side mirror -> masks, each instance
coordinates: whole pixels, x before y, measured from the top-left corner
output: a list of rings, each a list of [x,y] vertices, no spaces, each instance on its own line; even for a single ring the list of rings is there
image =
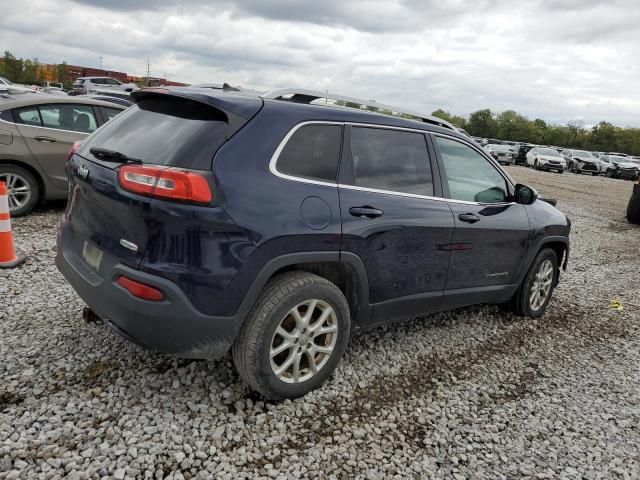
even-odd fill
[[[534,189],[528,186],[521,184],[517,184],[515,187],[515,191],[514,198],[515,202],[521,204],[526,205],[530,205],[534,203],[538,197],[538,192]]]

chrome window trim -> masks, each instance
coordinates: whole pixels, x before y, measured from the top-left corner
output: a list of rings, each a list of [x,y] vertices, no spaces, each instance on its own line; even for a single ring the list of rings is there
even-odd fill
[[[483,206],[496,205],[508,205],[515,204],[515,202],[501,202],[483,203],[431,196],[362,187],[334,182],[329,182],[314,180],[282,173],[277,170],[276,165],[279,156],[289,140],[297,130],[306,125],[331,125],[350,126],[396,130],[411,132],[425,135],[430,134],[437,135],[464,143],[472,146],[470,143],[453,136],[431,132],[427,130],[414,129],[410,128],[384,125],[352,122],[340,122],[330,121],[315,120],[311,121],[305,121],[296,125],[287,133],[274,152],[269,163],[269,170],[275,176],[284,179],[301,183],[360,191],[403,197],[414,198],[460,204]],[[510,180],[504,176],[500,170],[498,170],[505,180],[513,186]]]
[[[269,169],[275,176],[289,180],[317,185],[328,186],[337,188],[338,186],[337,182],[328,182],[290,175],[279,172],[276,167],[276,163],[282,151],[290,139],[296,131],[304,126],[311,125],[335,125],[344,126],[345,122],[319,121],[305,121],[294,126],[285,136],[276,149],[271,158],[269,165]],[[338,175],[339,171],[336,171],[336,175]]]

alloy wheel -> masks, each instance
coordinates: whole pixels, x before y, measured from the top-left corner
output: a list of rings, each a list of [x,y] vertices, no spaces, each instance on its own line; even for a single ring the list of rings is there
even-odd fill
[[[333,308],[327,303],[321,300],[313,299],[301,303],[292,308],[280,322],[272,338],[269,352],[271,369],[278,379],[287,383],[299,383],[310,379],[327,363],[334,349],[338,336],[338,320]]]
[[[17,210],[30,202],[32,195],[32,187],[26,179],[20,175],[15,173],[0,173],[0,181],[5,183],[8,189],[8,202],[10,211]]]
[[[550,294],[554,276],[553,267],[553,263],[548,259],[541,263],[541,264],[535,275],[529,294],[529,303],[532,310],[537,311],[544,305]]]

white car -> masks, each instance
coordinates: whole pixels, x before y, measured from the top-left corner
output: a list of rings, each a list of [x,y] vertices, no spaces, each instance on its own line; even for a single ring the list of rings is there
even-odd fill
[[[622,178],[636,180],[640,175],[640,165],[634,162],[632,158],[613,155],[602,155],[599,159],[600,172],[605,174],[608,178]]]
[[[495,144],[488,144],[483,147],[486,152],[493,158],[501,164],[508,165],[513,165],[515,160],[514,159],[513,153],[509,145]]]
[[[123,84],[123,83],[113,78],[107,77],[81,77],[74,81],[73,87],[73,91],[79,94],[87,94],[97,89],[112,89],[130,92],[139,89],[136,85],[132,83]]]
[[[555,149],[546,147],[533,147],[526,155],[526,165],[532,167],[537,170],[545,170],[549,171],[553,170],[563,174],[567,166],[566,161],[562,155]]]

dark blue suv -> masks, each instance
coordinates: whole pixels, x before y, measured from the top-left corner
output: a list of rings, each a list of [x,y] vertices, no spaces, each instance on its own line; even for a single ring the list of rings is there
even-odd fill
[[[103,126],[71,152],[67,167],[71,193],[59,235],[57,267],[91,309],[119,334],[139,345],[183,357],[212,359],[224,356],[231,348],[238,373],[253,388],[272,400],[299,396],[322,384],[340,361],[352,332],[402,318],[479,303],[503,304],[520,316],[538,317],[544,313],[569,252],[570,221],[529,187],[518,185],[470,139],[439,119],[414,115],[411,119],[364,110],[319,104],[310,92],[257,96],[200,89],[146,89],[132,94],[137,104]]]

